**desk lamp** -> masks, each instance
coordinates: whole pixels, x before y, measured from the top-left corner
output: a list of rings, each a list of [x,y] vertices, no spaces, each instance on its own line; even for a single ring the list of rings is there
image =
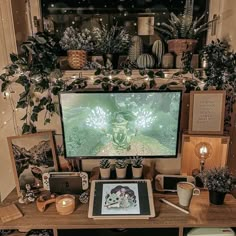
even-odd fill
[[[209,143],[205,142],[202,142],[198,143],[195,147],[195,152],[196,156],[200,159],[200,171],[201,173],[204,169],[205,162],[207,158],[209,158],[212,154],[212,147]]]

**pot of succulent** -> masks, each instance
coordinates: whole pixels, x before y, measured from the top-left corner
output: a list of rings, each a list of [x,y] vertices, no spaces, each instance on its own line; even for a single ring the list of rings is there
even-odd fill
[[[126,178],[126,175],[128,163],[127,163],[126,159],[116,159],[115,164],[116,175],[117,179],[122,179]]]
[[[176,54],[177,55],[187,51],[195,52],[194,51],[198,41],[198,36],[205,31],[207,31],[212,22],[218,20],[218,18],[204,23],[202,23],[205,17],[205,12],[201,17],[194,19],[193,16],[193,10],[194,0],[186,0],[185,5],[184,12],[178,16],[171,11],[170,16],[168,23],[162,23],[158,26],[155,26],[155,30],[167,41],[168,47],[168,51]]]
[[[128,51],[132,43],[131,40],[131,36],[125,28],[125,27],[114,25],[110,28],[108,28],[103,23],[100,28],[94,27],[93,30],[93,35],[95,42],[95,52],[98,54],[103,55],[104,63],[105,67],[112,67],[113,69],[117,69],[118,65],[119,56],[122,54],[128,54]]]
[[[68,62],[69,66],[73,69],[81,69],[86,65],[87,61],[87,54],[88,52],[92,52],[94,49],[94,45],[92,37],[90,30],[86,28],[80,31],[76,28],[71,27],[67,27],[59,43],[62,49],[67,51],[68,58]]]
[[[101,179],[109,179],[110,177],[110,165],[111,167],[110,163],[111,164],[109,159],[103,158],[100,161],[99,170],[100,168],[100,175]]]
[[[136,156],[131,159],[132,170],[132,174],[133,178],[137,179],[142,177],[143,166],[142,161],[143,163],[143,158],[140,156]]]
[[[210,203],[217,205],[222,205],[224,202],[225,194],[230,193],[233,188],[233,178],[228,168],[229,167],[218,167],[220,168],[207,169],[203,170],[199,175],[204,185],[204,187],[208,189],[209,193],[209,199]]]

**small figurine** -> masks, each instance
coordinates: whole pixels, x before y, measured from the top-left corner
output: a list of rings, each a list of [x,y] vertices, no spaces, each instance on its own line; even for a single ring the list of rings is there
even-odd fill
[[[26,186],[26,192],[25,197],[27,200],[27,202],[34,202],[36,198],[35,194],[34,193],[32,189],[31,191],[31,187],[30,184],[26,184],[25,188]]]

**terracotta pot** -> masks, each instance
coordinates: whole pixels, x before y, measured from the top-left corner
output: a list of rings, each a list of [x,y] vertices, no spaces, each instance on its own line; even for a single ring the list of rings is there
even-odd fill
[[[214,204],[215,205],[222,205],[224,202],[225,197],[226,193],[222,192],[213,191],[209,191],[209,199],[210,203]]]
[[[176,54],[176,55],[181,54],[184,52],[189,51],[193,52],[193,54],[198,41],[193,39],[172,39],[167,41],[168,47],[168,52],[172,52]]]

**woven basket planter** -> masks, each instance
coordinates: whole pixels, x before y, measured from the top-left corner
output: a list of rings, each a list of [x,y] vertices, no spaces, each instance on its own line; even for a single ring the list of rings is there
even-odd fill
[[[86,65],[87,59],[87,55],[86,51],[82,50],[68,50],[67,52],[68,58],[68,62],[69,66],[73,69],[81,69]]]
[[[172,52],[176,54],[177,55],[182,54],[184,52],[189,51],[194,52],[196,46],[198,41],[193,39],[172,39],[167,41],[168,47],[168,52]]]

